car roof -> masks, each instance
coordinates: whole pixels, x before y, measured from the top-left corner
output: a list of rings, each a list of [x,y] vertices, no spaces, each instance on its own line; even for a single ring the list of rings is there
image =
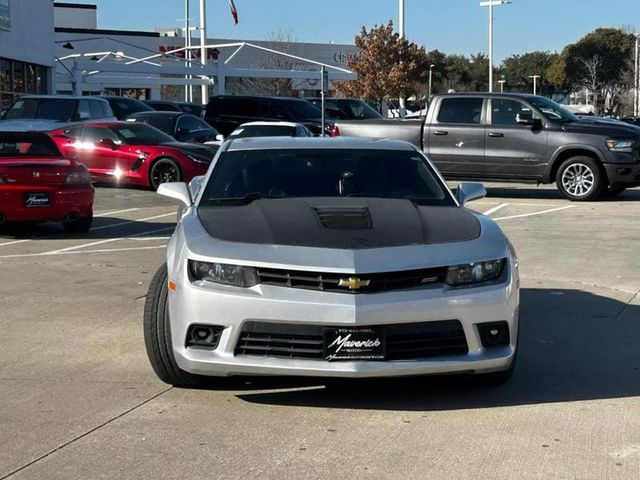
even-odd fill
[[[258,121],[253,122],[248,122],[241,125],[236,128],[242,128],[250,126],[279,126],[292,127],[303,126],[302,124],[294,122],[283,122],[285,121],[280,122]]]
[[[447,93],[438,94],[438,96],[443,97],[474,97],[507,98],[518,98],[526,100],[530,100],[538,98],[548,99],[539,95],[535,95],[527,93],[510,92],[508,93],[500,93],[492,92],[494,93],[484,92],[451,92]]]
[[[227,141],[226,151],[262,150],[285,149],[349,149],[405,151],[415,151],[415,147],[407,142],[396,140],[363,138],[357,137],[310,137],[248,137],[244,138],[235,139]]]
[[[178,111],[139,111],[141,112],[136,112],[128,115],[127,118],[131,118],[140,116],[151,117],[167,117],[190,116],[200,118],[195,115],[186,112]]]
[[[302,98],[289,96],[263,96],[241,95],[218,95],[211,98],[211,100],[216,99],[226,98],[235,99],[268,99],[282,101],[298,101],[307,102],[307,100]]]
[[[17,100],[26,99],[52,99],[75,100],[85,100],[96,99],[100,101],[105,101],[103,97],[89,96],[60,95],[40,95],[26,94],[20,96]]]

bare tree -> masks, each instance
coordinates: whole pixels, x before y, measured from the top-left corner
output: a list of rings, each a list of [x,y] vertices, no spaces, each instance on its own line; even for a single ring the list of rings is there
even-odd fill
[[[585,68],[584,75],[581,81],[582,86],[590,91],[593,96],[593,104],[595,109],[598,110],[598,95],[604,86],[600,80],[600,70],[602,66],[602,60],[599,55],[595,55],[588,59],[582,58],[579,59]]]

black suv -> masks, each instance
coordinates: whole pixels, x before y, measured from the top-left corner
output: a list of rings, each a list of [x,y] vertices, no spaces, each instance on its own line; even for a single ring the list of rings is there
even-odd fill
[[[300,123],[306,126],[315,136],[319,136],[322,130],[321,123],[321,110],[306,100],[292,97],[228,96],[216,96],[211,98],[206,108],[204,119],[226,137],[242,124],[257,121],[283,121]],[[327,136],[331,133],[331,122],[326,122],[325,129]]]
[[[109,104],[115,116],[118,120],[122,120],[129,115],[136,113],[148,111],[154,111],[154,109],[141,101],[136,99],[126,97],[114,96],[101,96],[100,98],[106,100]]]

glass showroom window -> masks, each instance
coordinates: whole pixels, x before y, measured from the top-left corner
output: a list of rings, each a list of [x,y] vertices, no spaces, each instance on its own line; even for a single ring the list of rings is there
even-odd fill
[[[48,93],[48,69],[43,66],[6,59],[0,58],[0,109],[7,109],[17,97],[22,94],[44,94]]]

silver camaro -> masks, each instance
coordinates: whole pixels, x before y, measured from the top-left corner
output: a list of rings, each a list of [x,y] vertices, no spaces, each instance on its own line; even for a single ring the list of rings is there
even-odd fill
[[[517,262],[513,247],[493,220],[464,208],[463,203],[486,194],[481,184],[460,184],[454,196],[429,160],[411,144],[396,141],[349,138],[330,139],[258,138],[227,141],[223,144],[205,177],[196,177],[189,186],[183,183],[162,184],[158,193],[183,201],[179,222],[168,246],[166,262],[152,279],[145,307],[144,329],[147,352],[155,372],[163,381],[178,386],[196,386],[207,377],[239,375],[292,375],[352,378],[464,373],[477,374],[491,382],[506,381],[515,366],[518,332],[519,286]]]

